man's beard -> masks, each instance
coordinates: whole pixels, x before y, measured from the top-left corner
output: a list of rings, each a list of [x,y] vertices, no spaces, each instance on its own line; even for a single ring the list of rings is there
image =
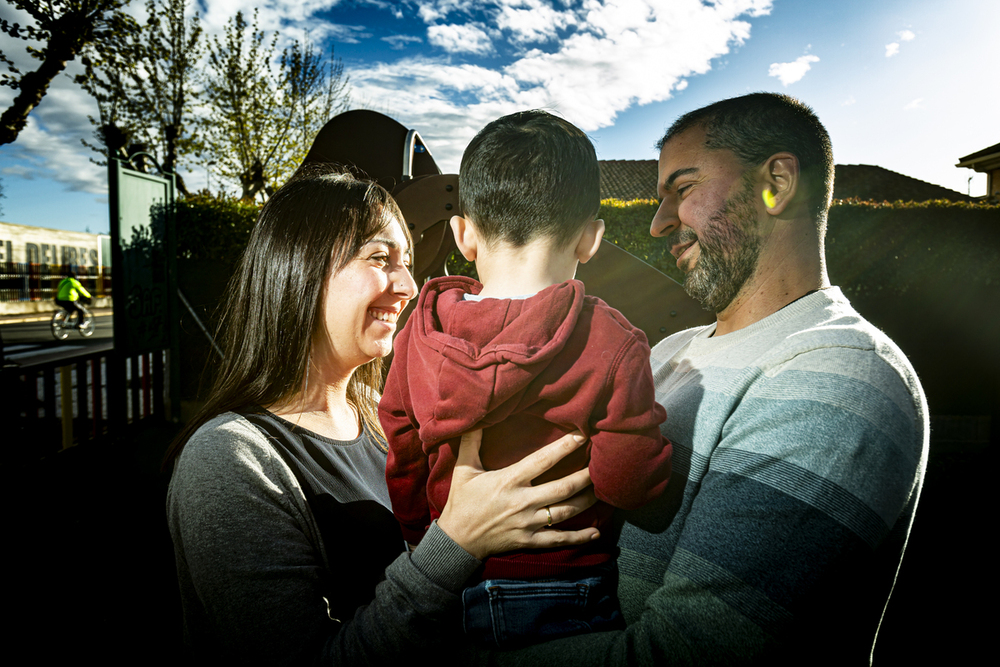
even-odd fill
[[[740,192],[727,199],[722,208],[710,218],[700,236],[690,229],[678,230],[666,238],[670,247],[695,240],[699,243],[699,256],[694,267],[687,272],[683,286],[686,292],[701,303],[704,308],[714,313],[720,313],[728,307],[755,272],[762,245],[760,238],[755,234],[756,212],[753,203],[753,183],[744,178],[744,187]]]

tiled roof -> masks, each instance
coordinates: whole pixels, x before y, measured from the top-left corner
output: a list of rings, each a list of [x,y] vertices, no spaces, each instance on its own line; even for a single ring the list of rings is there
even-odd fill
[[[878,166],[866,165],[835,165],[834,198],[839,199],[855,198],[861,200],[886,201],[923,201],[935,199],[944,199],[952,201],[972,201],[968,195],[898,173]]]
[[[657,160],[605,160],[599,161],[601,176],[600,186],[601,194],[601,199],[613,198],[628,201],[636,199],[656,199]]]
[[[868,165],[835,165],[834,198],[842,199],[851,198],[880,201],[925,201],[931,199],[945,199],[953,201],[969,201],[973,199],[962,193],[916,179],[881,167]],[[639,198],[656,198],[657,160],[599,160],[601,171],[601,199],[614,198],[628,201]]]

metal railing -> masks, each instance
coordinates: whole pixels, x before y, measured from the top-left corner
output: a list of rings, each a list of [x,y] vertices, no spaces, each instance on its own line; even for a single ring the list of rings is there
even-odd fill
[[[63,265],[7,262],[0,262],[0,302],[35,301],[50,301],[55,298],[59,283],[71,267]],[[97,267],[84,267],[76,266],[72,268],[83,287],[95,297],[112,296],[112,268],[107,266]]]
[[[4,398],[5,430],[29,436],[45,453],[95,440],[128,424],[153,417],[163,419],[165,414],[166,361],[167,351],[158,351],[121,359],[112,349],[103,349],[70,358],[4,369],[1,379]]]

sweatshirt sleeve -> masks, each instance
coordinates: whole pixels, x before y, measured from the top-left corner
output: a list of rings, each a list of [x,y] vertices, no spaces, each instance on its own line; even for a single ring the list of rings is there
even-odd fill
[[[253,432],[236,422],[207,442],[190,441],[176,467],[168,497],[168,516],[175,547],[188,642],[200,659],[213,659],[223,664],[382,664],[404,658],[417,647],[426,648],[449,636],[442,628],[455,626],[460,589],[479,563],[434,526],[416,552],[400,555],[386,570],[386,579],[375,588],[373,602],[359,608],[352,619],[331,620],[320,587],[321,561],[316,549],[314,520],[293,474]],[[325,544],[326,549],[351,549],[350,541],[364,536],[344,536],[344,544]],[[334,577],[350,577],[351,572],[336,572]]]
[[[84,297],[88,298],[92,298],[91,294],[85,289],[79,281],[75,279],[71,279],[72,281],[73,288],[80,292]]]
[[[658,497],[665,489],[671,474],[672,444],[660,433],[660,425],[667,417],[664,408],[657,403],[649,359],[649,348],[644,338],[630,333],[610,367],[605,389],[592,416],[592,424],[596,430],[591,434],[590,471],[596,494],[599,499],[621,509],[635,509]]]
[[[386,469],[386,479],[393,512],[400,525],[404,539],[412,544],[419,543],[431,521],[430,509],[426,490],[429,473],[429,462],[420,439],[419,426],[412,411],[407,379],[406,352],[408,337],[408,328],[404,328],[397,338],[395,345],[396,352],[387,378],[384,392],[379,405],[379,417],[387,439],[389,450]]]

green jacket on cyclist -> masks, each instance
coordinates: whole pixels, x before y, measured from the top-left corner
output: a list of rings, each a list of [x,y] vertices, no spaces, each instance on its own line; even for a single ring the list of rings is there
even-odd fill
[[[75,277],[65,277],[59,284],[55,301],[65,301],[74,302],[78,300],[81,295],[87,298],[91,298],[91,294],[87,291]]]

